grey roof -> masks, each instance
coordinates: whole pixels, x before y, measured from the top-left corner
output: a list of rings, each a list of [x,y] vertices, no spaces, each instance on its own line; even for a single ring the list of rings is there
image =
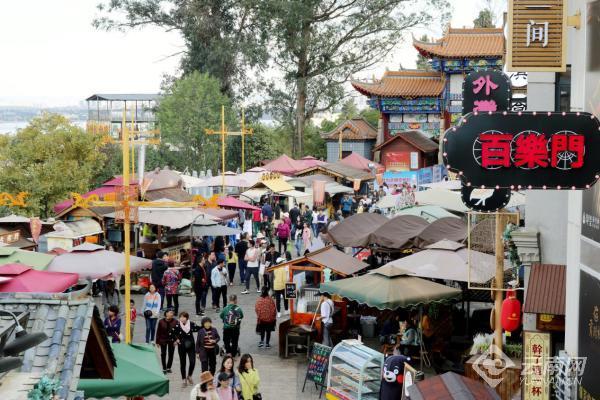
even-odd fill
[[[131,94],[94,94],[86,99],[86,101],[148,101],[156,101],[160,99],[162,95],[158,94],[138,93]]]
[[[95,304],[89,295],[89,285],[83,290],[66,294],[24,293],[0,293],[0,309],[12,312],[19,318],[28,332],[45,332],[49,338],[39,345],[23,353],[23,365],[18,372],[14,371],[7,375],[7,379],[11,380],[11,374],[20,377],[27,377],[30,379],[17,379],[21,382],[13,392],[17,392],[15,398],[25,398],[27,393],[44,373],[51,378],[59,379],[62,387],[58,394],[61,399],[71,400],[80,394],[77,387]],[[4,336],[14,326],[12,318],[3,316],[0,319],[0,337]]]

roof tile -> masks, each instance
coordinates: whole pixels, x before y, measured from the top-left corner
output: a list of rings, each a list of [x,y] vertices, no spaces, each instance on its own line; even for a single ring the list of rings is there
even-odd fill
[[[450,28],[446,34],[440,39],[432,43],[428,43],[413,39],[413,45],[420,53],[426,57],[455,58],[496,57],[502,57],[504,54],[505,40],[502,28],[476,28],[464,29]]]
[[[401,131],[403,132],[398,132],[392,137],[374,148],[373,151],[378,151],[385,147],[394,141],[400,138],[411,144],[418,149],[426,153],[436,152],[439,148],[439,145],[419,131]]]
[[[420,97],[439,97],[442,93],[445,87],[445,80],[440,72],[430,71],[408,70],[400,71],[386,71],[381,80],[369,83],[356,81],[352,81],[353,87],[361,93],[365,95],[369,95],[387,97],[405,97],[409,98]]]
[[[341,133],[343,140],[362,140],[377,139],[377,129],[375,128],[364,119],[361,116],[356,118],[350,119],[343,122],[331,131],[326,133],[323,137],[330,140],[338,140]]]

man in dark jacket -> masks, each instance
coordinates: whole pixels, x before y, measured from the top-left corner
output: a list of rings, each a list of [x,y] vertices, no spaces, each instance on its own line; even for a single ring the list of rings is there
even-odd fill
[[[238,259],[240,282],[243,285],[245,281],[245,277],[247,262],[245,259],[246,252],[248,249],[248,233],[244,232],[241,237],[241,239],[235,246],[235,252],[237,253]]]
[[[273,209],[269,203],[267,201],[262,207],[261,211],[262,213],[263,219],[264,217],[268,218],[269,222],[273,220]]]
[[[152,261],[151,274],[151,279],[152,283],[156,288],[160,295],[161,299],[161,309],[163,308],[163,304],[165,296],[165,289],[162,280],[164,273],[168,268],[168,254],[159,250],[156,254],[156,258]]]
[[[301,213],[300,210],[296,204],[294,204],[294,206],[289,212],[289,217],[292,223],[291,230],[291,238],[295,238],[296,229],[296,225],[298,221],[298,217],[299,217]]]

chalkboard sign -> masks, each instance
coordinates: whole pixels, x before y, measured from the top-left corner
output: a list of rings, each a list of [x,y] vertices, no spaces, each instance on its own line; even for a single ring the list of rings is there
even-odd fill
[[[284,298],[287,299],[296,299],[297,297],[296,283],[294,282],[290,282],[292,283],[285,283],[285,287]]]
[[[302,392],[304,392],[304,388],[306,384],[307,380],[314,382],[317,387],[321,386],[321,389],[326,386],[326,380],[328,369],[329,357],[332,351],[332,348],[315,342],[311,353],[303,387]]]

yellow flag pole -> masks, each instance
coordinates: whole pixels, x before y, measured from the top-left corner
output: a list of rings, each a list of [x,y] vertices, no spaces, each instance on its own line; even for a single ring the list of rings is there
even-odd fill
[[[225,120],[224,105],[222,105],[221,116],[221,130],[222,164],[222,193],[224,196],[225,192],[225,137],[226,133],[225,126]]]
[[[123,165],[123,187],[124,239],[125,272],[125,341],[127,344],[131,343],[131,319],[130,301],[131,297],[130,286],[130,229],[129,188],[130,177],[129,174],[129,131],[126,122],[126,105],[123,112],[122,125],[122,143]]]
[[[241,172],[244,173],[245,171],[245,120],[244,109],[242,108],[241,129],[241,150],[242,154],[241,155]]]

